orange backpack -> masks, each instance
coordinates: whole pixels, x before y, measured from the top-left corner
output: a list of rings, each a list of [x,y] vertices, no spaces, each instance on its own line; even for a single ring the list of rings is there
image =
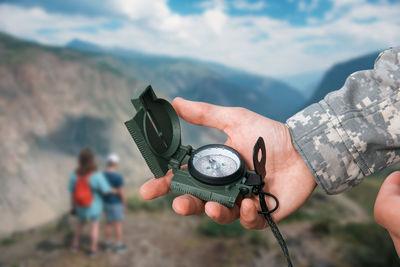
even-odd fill
[[[77,173],[77,179],[75,185],[74,193],[73,197],[76,204],[77,205],[81,207],[87,207],[91,204],[93,199],[93,195],[90,186],[89,179],[92,173],[89,173],[84,176],[79,176]]]

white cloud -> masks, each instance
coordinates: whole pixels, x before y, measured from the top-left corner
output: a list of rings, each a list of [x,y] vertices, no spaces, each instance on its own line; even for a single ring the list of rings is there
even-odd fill
[[[239,10],[252,10],[254,11],[261,10],[266,7],[266,3],[263,1],[253,2],[249,2],[245,0],[234,0],[232,4],[234,8],[235,8]]]
[[[17,6],[5,4],[0,4],[0,30],[7,32],[22,38],[27,38],[49,44],[53,43],[56,44],[63,44],[71,38],[71,29],[78,28],[84,26],[90,26],[95,27],[107,21],[105,18],[93,18],[80,15],[76,15],[50,14],[39,8],[33,8],[25,9]],[[51,36],[42,36],[37,32],[43,29],[54,30],[55,34]],[[87,34],[81,34],[83,39]]]
[[[400,6],[394,7],[386,4],[374,5],[361,0],[356,5],[347,3],[343,0],[331,11],[338,13],[333,17],[320,20],[313,19],[311,25],[301,26],[294,26],[286,21],[264,16],[230,16],[227,9],[227,2],[220,0],[207,1],[203,3],[206,8],[203,13],[183,16],[170,10],[166,0],[133,0],[129,1],[111,0],[115,11],[121,13],[122,27],[114,31],[110,31],[97,26],[110,20],[104,17],[91,17],[50,13],[38,8],[24,8],[8,4],[0,4],[0,30],[25,38],[33,39],[42,42],[62,45],[74,38],[80,38],[103,46],[115,46],[152,53],[190,57],[217,62],[268,76],[287,76],[327,68],[335,62],[387,47],[400,45]],[[99,27],[96,33],[77,31],[73,28],[82,27]],[[367,19],[372,16],[377,19],[370,23],[357,23],[357,19]],[[57,30],[48,34],[40,34],[40,29],[52,29]],[[343,12],[344,5],[348,10]]]
[[[298,4],[298,8],[300,11],[304,11],[306,8],[306,2],[304,0],[300,0]]]
[[[307,2],[304,0],[300,0],[298,3],[298,8],[299,10],[304,12],[305,11],[311,11],[315,10],[318,6],[319,4],[319,0],[311,0],[311,1],[308,5]]]
[[[214,9],[225,10],[227,9],[227,5],[225,1],[226,0],[206,0],[199,3],[196,3],[195,5],[200,8],[205,9]]]
[[[132,1],[122,0],[111,0],[112,4],[116,10],[123,14],[127,15],[132,19],[141,19],[148,18],[154,16],[157,18],[163,18],[167,17],[171,15],[171,11],[169,9],[167,5],[167,0],[154,0],[150,1],[146,0],[136,0]]]

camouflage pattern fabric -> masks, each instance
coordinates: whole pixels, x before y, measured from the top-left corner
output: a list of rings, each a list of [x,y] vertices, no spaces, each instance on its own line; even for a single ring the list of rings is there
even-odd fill
[[[356,72],[349,76],[341,89],[330,93],[320,102],[311,105],[287,120],[286,124],[291,133],[293,144],[304,160],[318,183],[329,195],[341,192],[360,183],[364,177],[376,172],[400,160],[400,47],[390,49],[381,53],[375,62],[374,69]]]

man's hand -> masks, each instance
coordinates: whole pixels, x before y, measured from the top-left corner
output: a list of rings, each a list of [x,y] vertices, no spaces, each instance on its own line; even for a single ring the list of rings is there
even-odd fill
[[[274,194],[279,200],[280,206],[272,215],[275,221],[279,221],[299,208],[314,190],[316,184],[310,172],[301,157],[293,147],[289,131],[284,124],[274,121],[243,108],[227,108],[199,102],[187,101],[177,97],[173,102],[173,106],[180,117],[190,123],[215,128],[225,132],[228,137],[225,145],[232,147],[239,152],[251,169],[253,169],[252,157],[253,147],[260,135],[264,138],[266,145],[266,154],[267,158],[266,165],[267,175],[265,179],[264,191]],[[191,195],[183,195],[174,199],[173,208],[176,213],[184,215],[199,214],[205,211],[208,216],[218,223],[227,224],[239,218],[242,225],[249,229],[262,229],[267,225],[263,217],[256,212],[260,210],[258,197],[246,198],[231,209],[215,202],[205,202]],[[169,193],[169,185],[173,175],[170,171],[166,176],[146,182],[141,188],[140,193],[143,198],[149,200]],[[275,204],[273,200],[266,198],[268,206],[272,208]]]
[[[382,185],[377,197],[375,204],[374,211],[374,215],[377,222],[385,228],[387,229],[392,239],[396,249],[398,255],[400,255],[400,189],[400,172],[398,171],[388,176]]]

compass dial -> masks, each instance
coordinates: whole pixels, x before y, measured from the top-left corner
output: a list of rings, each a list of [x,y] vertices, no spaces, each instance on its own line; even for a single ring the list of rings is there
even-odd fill
[[[243,161],[238,153],[233,149],[227,146],[221,145],[207,145],[198,149],[194,152],[189,160],[189,173],[198,180],[205,183],[219,185],[228,184],[242,177],[244,166]]]

